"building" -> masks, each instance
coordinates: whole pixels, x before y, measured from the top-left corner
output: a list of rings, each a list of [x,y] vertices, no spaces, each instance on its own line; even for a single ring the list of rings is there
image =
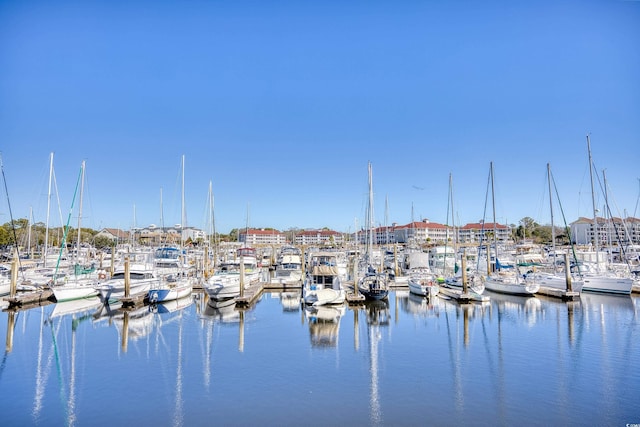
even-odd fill
[[[482,222],[476,223],[469,223],[458,229],[458,242],[463,243],[477,243],[481,241],[493,240],[494,228],[496,235],[496,240],[504,242],[510,240],[511,236],[511,231],[510,227],[506,225]]]
[[[99,237],[102,238],[107,238],[111,240],[116,244],[121,243],[128,241],[131,237],[130,232],[115,228],[104,228],[95,235],[94,239]]]
[[[297,233],[294,238],[294,243],[297,245],[308,245],[331,246],[341,246],[344,242],[344,237],[342,233],[327,229],[323,229],[321,230],[305,230]]]
[[[596,217],[596,227],[594,227],[594,219],[590,218],[580,217],[579,219],[570,224],[571,237],[572,243],[583,245],[594,244],[594,239],[597,233],[598,239],[597,243],[599,247],[607,246],[611,244],[616,245],[620,243],[629,244],[640,244],[640,219],[631,217],[625,219],[619,218],[615,218],[608,219],[600,217]]]
[[[400,243],[405,243],[414,242],[419,244],[432,243],[444,243],[454,239],[453,227],[437,223],[433,223],[426,219],[421,220],[423,221],[414,222],[401,226],[396,226],[394,229],[395,242]]]
[[[153,224],[148,227],[134,229],[134,238],[140,243],[146,245],[154,246],[166,244],[175,245],[190,242],[206,241],[207,237],[206,233],[202,230],[192,227],[182,227],[178,224],[171,227],[158,227]]]
[[[287,243],[286,235],[278,230],[272,229],[248,229],[239,230],[238,240],[248,246],[252,247],[264,245],[283,245]]]

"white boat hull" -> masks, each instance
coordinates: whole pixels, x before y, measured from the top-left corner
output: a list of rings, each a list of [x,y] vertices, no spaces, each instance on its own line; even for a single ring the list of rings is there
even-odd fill
[[[492,275],[487,277],[484,283],[486,289],[490,291],[506,294],[515,295],[532,296],[539,290],[539,284],[523,280],[519,280],[512,276],[507,276],[505,277]]]
[[[94,284],[85,284],[73,285],[68,285],[53,286],[53,290],[54,296],[57,302],[62,302],[74,300],[79,299],[87,298],[98,295],[98,291]]]
[[[583,277],[584,283],[582,289],[583,291],[630,295],[634,281],[630,278],[625,278],[612,276],[596,275],[586,275]]]
[[[161,287],[153,287],[149,290],[148,295],[149,302],[153,303],[176,300],[191,295],[193,288],[193,283],[190,279],[182,282],[174,284],[166,284]]]
[[[340,288],[339,290],[330,288],[321,288],[319,289],[310,289],[305,291],[304,300],[305,304],[307,304],[315,306],[319,306],[333,304],[343,304],[346,300],[346,292]]]
[[[439,285],[435,281],[431,282],[427,282],[427,283],[410,279],[409,278],[408,284],[409,292],[415,295],[430,297],[438,294],[440,289]]]
[[[125,297],[125,287],[123,279],[112,279],[98,286],[97,289],[103,301],[108,301],[117,300]],[[157,287],[160,279],[155,278],[151,279],[131,280],[129,295],[131,297],[147,293],[151,288],[153,286]]]
[[[557,275],[549,273],[535,273],[527,275],[527,279],[533,281],[542,287],[564,290],[567,290],[566,276],[562,275]],[[571,287],[572,291],[577,292],[581,292],[583,288],[584,282],[583,280],[571,279]]]

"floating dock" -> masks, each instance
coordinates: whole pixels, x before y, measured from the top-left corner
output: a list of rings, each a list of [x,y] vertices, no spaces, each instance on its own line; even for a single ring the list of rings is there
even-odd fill
[[[487,302],[491,299],[488,296],[479,294],[475,292],[465,292],[461,289],[450,288],[444,286],[440,286],[439,293],[456,300],[461,304],[475,302]]]
[[[276,280],[274,279],[268,282],[263,282],[262,285],[264,290],[285,290],[283,291],[292,290],[297,290],[302,289],[302,281],[298,280],[298,281],[289,282],[284,280]]]
[[[564,301],[573,301],[579,299],[580,293],[576,291],[569,291],[561,289],[548,287],[540,286],[537,294],[558,298],[560,298]]]
[[[264,289],[265,282],[259,282],[250,286],[244,290],[242,296],[235,297],[235,301],[236,307],[247,307],[252,305],[260,296],[265,288]]]
[[[123,309],[124,308],[129,308],[134,307],[139,305],[143,305],[149,294],[145,292],[137,295],[127,297],[123,297],[119,299],[122,304]]]
[[[6,297],[5,299],[8,303],[10,308],[15,307],[36,306],[40,306],[49,304],[53,302],[54,295],[52,290],[48,289],[44,289],[40,291],[36,291],[25,293],[21,293],[16,295],[12,297]]]

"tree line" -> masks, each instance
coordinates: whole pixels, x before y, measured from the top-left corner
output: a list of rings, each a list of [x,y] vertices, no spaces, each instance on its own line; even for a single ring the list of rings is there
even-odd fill
[[[29,250],[42,247],[45,243],[46,225],[40,222],[29,225],[29,221],[25,217],[3,224],[0,228],[0,247],[15,246],[16,240],[19,247]],[[552,231],[550,225],[540,225],[530,217],[525,217],[520,220],[518,225],[511,224],[512,239],[517,242],[527,239],[539,244],[552,244]],[[97,235],[99,231],[88,228],[81,228],[81,243],[87,243],[99,249],[108,248],[116,244],[113,240],[107,237]],[[65,227],[49,227],[48,245],[55,247],[59,247],[64,237]],[[238,239],[239,229],[233,229],[227,234],[216,234],[216,242],[232,242]],[[67,231],[66,244],[72,246],[77,244],[78,238],[77,228],[69,227]],[[569,244],[567,232],[557,226],[555,232],[557,244]],[[293,242],[293,237],[299,229],[292,228],[286,232]],[[195,245],[202,245],[203,241],[191,242]]]

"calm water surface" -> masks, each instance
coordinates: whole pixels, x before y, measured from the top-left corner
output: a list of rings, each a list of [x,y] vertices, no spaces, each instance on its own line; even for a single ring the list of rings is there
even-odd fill
[[[429,302],[399,290],[391,293],[387,303],[321,308],[317,313],[301,307],[297,293],[265,293],[250,310],[241,312],[232,307],[211,307],[202,293],[174,304],[128,312],[87,300],[84,307],[71,302],[0,314],[0,329],[6,331],[6,348],[0,364],[0,426],[201,425],[328,425],[601,425],[624,426],[628,423],[640,423],[640,297],[608,296],[584,293],[576,303],[538,297],[528,298],[490,294],[490,303],[465,305],[439,298]]]

